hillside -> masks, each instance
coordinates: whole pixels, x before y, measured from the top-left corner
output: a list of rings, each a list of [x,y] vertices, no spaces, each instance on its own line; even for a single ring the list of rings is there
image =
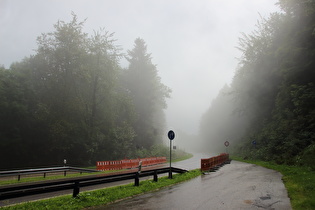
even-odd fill
[[[235,73],[232,83],[223,87],[221,91],[201,119],[200,132],[204,142],[212,149],[222,150],[224,140],[229,140],[236,154],[245,157],[288,164],[306,165],[314,168],[313,161],[315,157],[315,72],[315,1],[297,0],[290,1],[280,0],[278,4],[281,8],[281,12],[271,14],[269,18],[259,20],[255,30],[250,34],[245,34],[240,38],[239,47],[243,54],[239,62],[239,66]]]

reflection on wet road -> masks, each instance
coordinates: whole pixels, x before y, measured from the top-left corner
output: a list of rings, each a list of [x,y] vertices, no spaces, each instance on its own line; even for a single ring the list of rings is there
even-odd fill
[[[236,209],[282,209],[287,210],[291,209],[290,202],[285,188],[281,179],[281,174],[275,171],[254,165],[233,161],[232,160],[231,164],[225,165],[216,172],[198,177],[190,181],[166,188],[159,191],[142,195],[116,203],[98,208],[97,209],[174,209]]]
[[[194,156],[192,158],[178,162],[172,163],[172,167],[175,167],[190,170],[200,168],[201,164],[201,159],[204,158],[210,158],[210,157],[218,155],[219,154],[213,154],[197,153],[198,154],[194,154]]]

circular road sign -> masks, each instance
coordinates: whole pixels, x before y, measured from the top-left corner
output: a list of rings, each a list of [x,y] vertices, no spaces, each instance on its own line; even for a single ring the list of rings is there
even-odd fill
[[[171,141],[172,140],[175,138],[175,134],[171,129],[168,133],[168,137]]]
[[[229,146],[229,142],[227,141],[226,140],[224,144],[227,148]]]

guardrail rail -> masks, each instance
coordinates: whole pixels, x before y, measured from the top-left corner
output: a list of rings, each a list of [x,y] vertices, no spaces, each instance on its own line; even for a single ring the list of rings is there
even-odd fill
[[[0,177],[5,177],[16,176],[18,177],[18,181],[20,181],[22,175],[39,174],[43,174],[44,178],[45,178],[48,173],[52,173],[63,172],[65,177],[67,172],[81,172],[79,173],[85,172],[90,173],[94,172],[98,172],[97,170],[80,168],[68,166],[64,166],[66,167],[52,167],[48,168],[30,169],[16,170],[4,171],[0,171]]]
[[[111,175],[98,175],[87,177],[74,178],[70,178],[62,180],[54,180],[37,183],[23,183],[15,185],[0,186],[0,200],[2,200],[19,197],[44,193],[58,191],[62,190],[73,189],[73,197],[76,197],[79,193],[81,187],[113,182],[126,180],[131,179],[135,179],[135,186],[139,186],[139,177],[154,176],[154,181],[158,181],[157,174],[161,174],[168,173],[171,169],[171,172],[178,173],[183,173],[187,172],[187,170],[176,168],[165,167],[167,168],[162,168],[138,172],[127,173]]]

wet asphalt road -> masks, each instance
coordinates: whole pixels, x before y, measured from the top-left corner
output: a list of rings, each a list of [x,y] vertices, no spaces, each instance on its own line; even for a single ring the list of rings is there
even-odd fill
[[[113,204],[95,208],[96,209],[137,209],[141,210],[146,209],[179,209],[183,210],[188,209],[268,209],[283,209],[288,210],[292,209],[290,203],[286,190],[281,179],[281,174],[275,171],[254,165],[233,161],[231,163],[224,166],[217,171],[206,175],[201,176],[187,182],[169,187],[159,191],[142,195]],[[172,163],[172,166],[189,170],[193,169],[200,168],[200,159],[214,156],[217,154],[194,154],[193,158],[180,162]],[[0,207],[11,204],[57,196],[57,194],[52,194],[32,196],[31,198],[26,197],[2,201],[0,203]],[[133,180],[127,181],[120,183],[110,183],[110,186],[133,182]],[[72,190],[65,192],[61,192],[61,194],[71,194]],[[97,187],[100,188],[109,187],[105,184]],[[86,188],[81,191],[94,190]]]
[[[217,171],[196,178],[190,181],[169,187],[159,191],[138,196],[106,206],[95,208],[96,209],[129,209],[135,209],[139,210],[152,209],[174,209],[189,210],[196,209],[200,210],[207,209],[222,209],[226,210],[233,209],[263,209],[288,210],[292,209],[290,203],[287,192],[281,179],[282,175],[275,171],[254,165],[235,161],[230,164],[225,165]],[[177,167],[174,162],[174,167]]]

